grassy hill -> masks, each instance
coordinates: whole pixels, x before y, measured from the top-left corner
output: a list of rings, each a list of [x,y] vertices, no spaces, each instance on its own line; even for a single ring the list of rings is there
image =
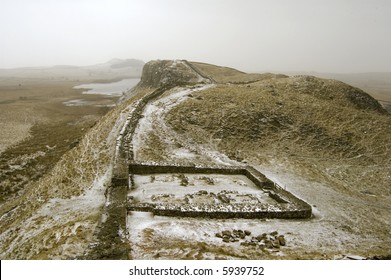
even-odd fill
[[[15,259],[77,258],[101,241],[96,239],[106,218],[103,208],[111,206],[107,202],[117,140],[129,116],[141,99],[158,88],[170,85],[163,94],[152,99],[141,114],[133,140],[135,156],[137,161],[170,164],[212,164],[222,159],[224,164],[237,165],[250,164],[295,195],[311,204],[314,215],[311,219],[294,221],[276,220],[248,221],[232,220],[170,220],[156,221],[141,231],[142,243],[128,240],[129,245],[145,251],[150,258],[161,258],[288,259],[324,259],[343,258],[348,254],[386,258],[390,258],[391,194],[391,117],[376,100],[363,91],[338,81],[305,76],[289,76],[274,74],[247,74],[230,68],[185,61],[154,61],[146,64],[141,82],[120,105],[109,112],[81,139],[78,145],[65,154],[49,173],[33,184],[17,198],[0,205],[0,258]],[[216,227],[219,231],[239,225],[270,232],[277,229],[286,235],[289,245],[276,253],[270,253],[254,248],[217,244],[213,236],[200,235],[190,238],[176,235],[175,226],[182,226],[193,231],[201,231],[207,227]],[[110,237],[114,240],[128,238],[122,230]],[[128,231],[138,230],[129,225]]]

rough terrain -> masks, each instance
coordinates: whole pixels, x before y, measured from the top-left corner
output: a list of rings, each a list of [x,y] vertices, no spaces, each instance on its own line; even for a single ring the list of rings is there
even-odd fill
[[[180,164],[252,164],[272,179],[312,205],[314,210],[314,218],[308,221],[294,221],[272,220],[252,223],[247,221],[190,221],[194,228],[191,243],[186,236],[165,233],[170,229],[187,232],[187,224],[181,219],[164,218],[158,223],[156,217],[152,219],[149,226],[141,229],[139,234],[147,239],[143,244],[147,249],[137,251],[140,257],[152,257],[151,249],[161,258],[196,258],[209,258],[213,256],[228,257],[223,254],[210,254],[213,246],[221,245],[213,233],[221,229],[248,228],[259,233],[278,230],[291,235],[292,246],[270,255],[234,244],[229,250],[242,258],[341,258],[345,255],[353,254],[368,257],[379,255],[388,255],[390,249],[387,244],[390,239],[390,140],[390,116],[375,100],[362,91],[337,81],[321,79],[307,76],[289,77],[278,75],[248,75],[229,69],[194,63],[206,75],[217,81],[221,72],[224,78],[233,77],[230,83],[207,86],[201,90],[187,89],[174,89],[148,105],[135,137],[135,157],[137,161],[158,162],[174,162]],[[199,250],[193,243],[197,240],[204,243]],[[180,246],[172,248],[164,244],[176,244],[180,242]],[[132,245],[138,248],[138,241]],[[142,217],[144,223],[149,220]]]
[[[307,76],[292,77],[270,74],[248,74],[229,68],[183,61],[154,61],[145,65],[141,82],[123,99],[123,103],[112,110],[84,136],[76,147],[65,154],[48,175],[43,177],[22,195],[0,206],[0,258],[39,258],[116,258],[161,259],[340,259],[352,254],[368,258],[389,258],[391,249],[391,161],[391,117],[378,102],[363,91],[340,82]],[[123,197],[135,195],[130,189],[127,193],[116,192],[115,183],[127,184],[127,180],[113,180],[117,175],[128,174],[118,171],[118,144],[124,131],[128,131],[130,143],[124,152],[125,160],[131,158],[139,163],[184,165],[237,166],[251,165],[284,188],[311,205],[313,210],[313,218],[295,220],[273,219],[209,219],[154,216],[144,212],[129,212],[124,221],[123,211]],[[175,177],[174,182],[179,187],[183,178]],[[249,233],[241,240],[240,231]],[[139,108],[140,100],[147,100],[143,106]],[[220,180],[212,177],[208,181]]]

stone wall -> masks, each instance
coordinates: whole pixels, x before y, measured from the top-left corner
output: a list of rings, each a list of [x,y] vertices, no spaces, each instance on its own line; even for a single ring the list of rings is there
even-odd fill
[[[221,219],[232,219],[236,218],[247,219],[262,219],[266,218],[273,219],[271,218],[288,219],[306,219],[311,217],[311,212],[307,209],[299,209],[292,207],[287,207],[287,209],[280,208],[271,210],[266,207],[263,209],[250,209],[245,206],[240,206],[228,207],[225,209],[221,209],[225,206],[217,206],[216,204],[204,205],[188,205],[188,207],[184,207],[181,205],[175,205],[171,204],[163,206],[161,205],[156,205],[149,203],[141,203],[137,204],[133,203],[128,203],[127,210],[130,211],[135,211],[150,212],[155,215],[162,216],[185,217],[198,218]]]
[[[138,164],[132,163],[129,166],[129,174],[140,174],[138,175],[180,173],[201,174],[244,175],[249,179],[258,187],[268,193],[270,197],[280,204],[280,206],[268,208],[263,205],[258,205],[252,208],[247,205],[242,206],[232,205],[222,210],[220,206],[212,205],[205,207],[205,211],[199,211],[201,205],[172,205],[140,204],[128,203],[128,210],[133,211],[146,211],[154,213],[155,215],[189,217],[222,218],[285,218],[289,219],[296,218],[310,218],[312,214],[312,209],[310,205],[282,188],[251,166],[242,167],[228,166],[215,167],[195,166],[163,165]]]
[[[219,218],[311,218],[311,206],[283,189],[252,167],[205,167],[189,166],[149,165],[135,164],[132,143],[132,138],[145,106],[151,101],[158,97],[171,88],[193,84],[200,82],[200,76],[204,78],[204,82],[215,82],[210,77],[206,77],[200,73],[189,63],[185,61],[179,63],[167,61],[153,61],[144,66],[141,80],[137,87],[157,88],[152,93],[137,101],[129,114],[116,142],[116,147],[111,185],[107,192],[109,206],[105,208],[106,221],[102,223],[98,237],[101,242],[99,246],[91,250],[91,258],[99,259],[124,259],[129,258],[130,248],[120,233],[126,231],[126,219],[127,211],[146,211],[154,213],[155,215],[185,217]],[[156,173],[186,173],[207,174],[246,175],[257,187],[269,191],[269,195],[277,201],[283,201],[281,208],[276,211],[265,210],[257,211],[246,211],[242,208],[235,211],[221,211],[217,209],[209,208],[209,211],[194,211],[191,207],[196,205],[190,205],[186,208],[179,206],[168,207],[152,205],[131,204],[127,200],[127,194],[129,187],[134,185],[133,174],[153,174]]]

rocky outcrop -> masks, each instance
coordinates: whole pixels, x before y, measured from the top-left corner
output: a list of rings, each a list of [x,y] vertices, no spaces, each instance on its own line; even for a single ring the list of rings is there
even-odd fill
[[[149,87],[154,87],[158,88],[170,85],[180,86],[181,85],[197,83],[201,82],[206,81],[202,76],[191,68],[186,61],[180,60],[154,60],[156,61],[151,61],[144,65],[141,80],[138,86]]]

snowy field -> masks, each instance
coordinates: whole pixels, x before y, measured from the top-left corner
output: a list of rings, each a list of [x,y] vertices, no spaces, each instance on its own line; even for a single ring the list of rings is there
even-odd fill
[[[152,175],[138,175],[134,176],[135,186],[129,193],[134,199],[141,202],[152,203],[156,202],[167,203],[222,203],[215,195],[209,195],[212,193],[217,195],[223,193],[226,198],[236,203],[263,203],[274,204],[277,202],[270,198],[267,193],[257,187],[244,175],[232,175],[210,174],[205,175],[199,174],[156,174]]]

